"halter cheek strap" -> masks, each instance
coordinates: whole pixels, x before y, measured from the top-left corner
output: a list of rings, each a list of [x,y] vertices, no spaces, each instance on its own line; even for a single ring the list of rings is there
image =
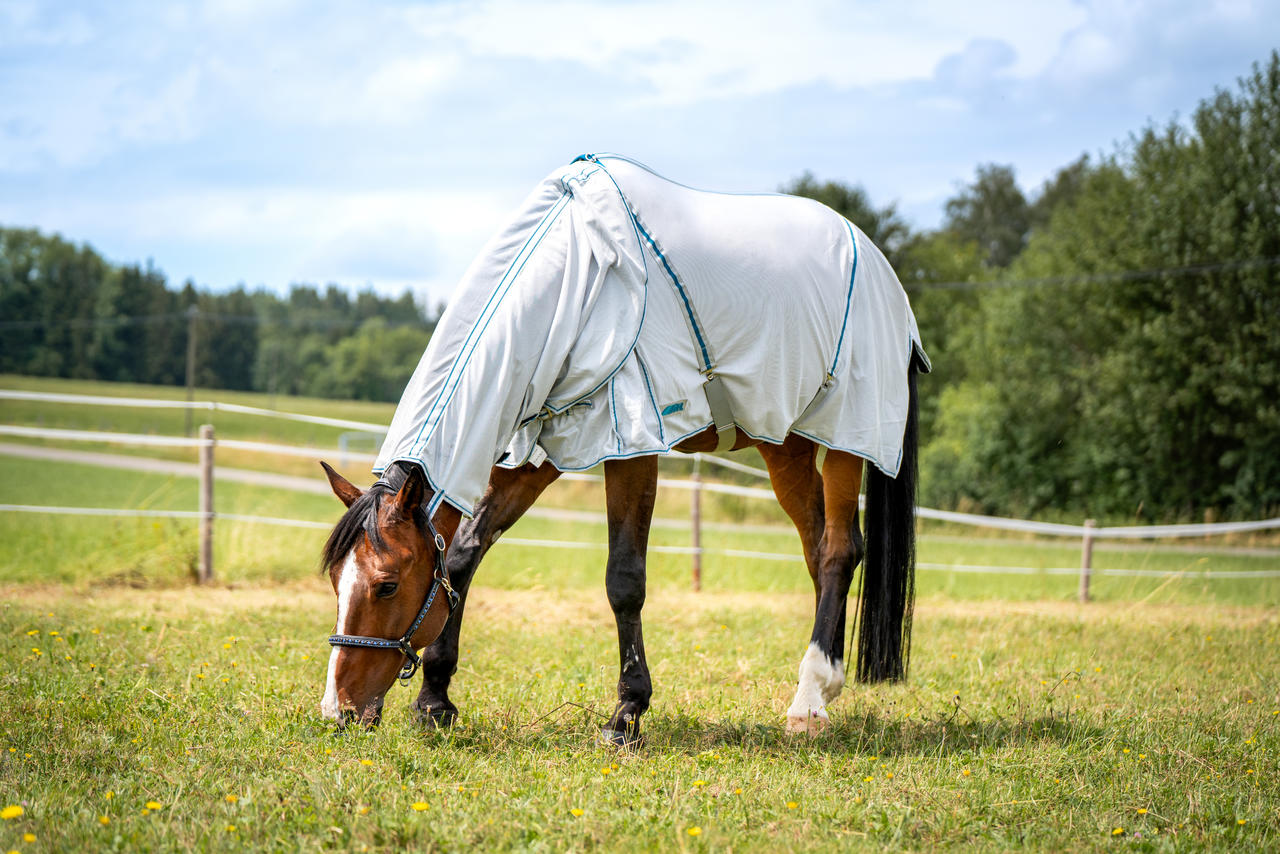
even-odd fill
[[[405,685],[414,676],[421,664],[421,658],[412,647],[411,639],[422,623],[441,589],[445,591],[449,612],[446,622],[452,615],[459,601],[459,595],[449,582],[444,563],[446,544],[429,520],[428,524],[435,550],[433,580],[422,605],[408,630],[398,640],[367,636],[335,634],[327,638],[330,646],[399,650],[407,659],[401,670],[398,677]]]

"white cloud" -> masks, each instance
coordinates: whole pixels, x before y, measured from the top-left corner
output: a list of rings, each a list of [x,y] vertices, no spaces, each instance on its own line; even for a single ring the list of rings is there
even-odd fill
[[[520,0],[492,0],[460,6],[421,7],[410,14],[419,32],[432,38],[447,35],[478,56],[576,63],[596,72],[646,83],[658,101],[685,103],[705,99],[771,92],[795,86],[819,83],[840,87],[867,87],[927,78],[940,61],[978,38],[1009,43],[1015,53],[1008,72],[1025,77],[1043,70],[1064,33],[1084,20],[1083,10],[1067,0],[1049,0],[1033,3],[997,0],[976,11],[971,6],[938,1],[915,4],[880,2],[851,4],[814,0],[788,3],[688,2],[684,0],[655,0],[646,3],[602,4],[579,0],[532,4]]]

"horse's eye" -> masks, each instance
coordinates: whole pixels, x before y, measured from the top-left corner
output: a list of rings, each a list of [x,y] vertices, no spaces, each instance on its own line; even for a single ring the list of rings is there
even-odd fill
[[[377,585],[376,594],[377,598],[388,598],[395,594],[398,588],[398,584],[394,582],[384,582]]]

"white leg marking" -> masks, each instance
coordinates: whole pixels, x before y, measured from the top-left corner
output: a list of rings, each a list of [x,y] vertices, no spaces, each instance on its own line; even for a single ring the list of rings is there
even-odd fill
[[[338,601],[335,634],[347,634],[346,625],[358,575],[353,550],[347,557],[340,572],[337,590]],[[326,690],[320,705],[321,713],[324,717],[336,720],[339,716],[339,704],[336,683],[336,668],[340,647],[332,647],[327,676]]]
[[[830,660],[816,644],[811,643],[800,664],[798,689],[792,704],[787,713],[789,731],[815,731],[824,725],[829,719],[825,706],[838,696],[844,685],[844,673],[841,659]]]

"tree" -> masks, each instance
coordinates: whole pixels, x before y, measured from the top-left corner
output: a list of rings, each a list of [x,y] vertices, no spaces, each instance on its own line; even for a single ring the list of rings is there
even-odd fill
[[[977,167],[975,181],[962,189],[959,194],[946,202],[944,228],[957,236],[961,240],[974,242],[980,247],[985,263],[996,268],[1006,268],[1023,249],[1031,223],[1031,208],[1017,183],[1013,166],[986,164]]]

